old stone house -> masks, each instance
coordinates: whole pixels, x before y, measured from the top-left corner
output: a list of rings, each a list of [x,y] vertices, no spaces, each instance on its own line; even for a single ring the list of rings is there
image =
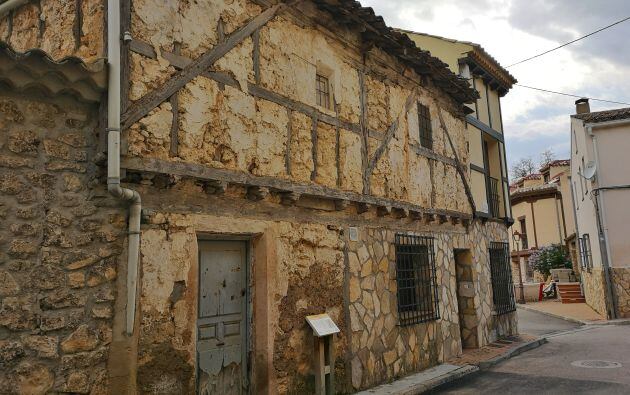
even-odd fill
[[[313,336],[304,316],[327,312],[342,331],[336,335],[334,372],[337,392],[352,392],[430,367],[461,353],[463,347],[477,347],[517,331],[507,245],[509,220],[478,216],[470,186],[467,107],[478,95],[468,82],[356,1],[231,1],[79,0],[71,2],[43,1],[27,3],[11,1],[0,4],[0,291],[0,393],[307,393],[313,392]]]

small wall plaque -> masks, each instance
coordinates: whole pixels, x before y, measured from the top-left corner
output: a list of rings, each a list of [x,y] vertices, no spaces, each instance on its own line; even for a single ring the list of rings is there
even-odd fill
[[[358,235],[358,228],[356,227],[349,227],[348,232],[350,241],[358,241],[359,236]]]
[[[324,313],[316,315],[306,316],[306,320],[313,330],[315,335],[318,337],[326,336],[340,332],[340,330],[334,322],[329,315]]]

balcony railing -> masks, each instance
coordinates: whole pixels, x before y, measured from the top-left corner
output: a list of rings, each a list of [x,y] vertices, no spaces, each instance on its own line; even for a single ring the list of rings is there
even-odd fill
[[[500,213],[499,212],[499,184],[498,179],[492,177],[488,177],[490,190],[489,191],[489,201],[490,215],[494,218],[498,218]]]

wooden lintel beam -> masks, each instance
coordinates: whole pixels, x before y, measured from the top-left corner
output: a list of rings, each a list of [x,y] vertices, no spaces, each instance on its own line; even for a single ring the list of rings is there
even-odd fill
[[[327,187],[322,185],[312,184],[303,184],[272,176],[255,176],[247,172],[234,170],[215,168],[200,164],[172,161],[162,159],[143,157],[123,157],[121,161],[121,168],[140,173],[145,172],[163,174],[173,177],[184,177],[202,180],[216,180],[249,187],[256,186],[275,190],[296,192],[302,195],[329,200],[345,200],[362,205],[366,208],[371,205],[376,206],[386,206],[422,212],[428,215],[440,214],[451,215],[457,215],[463,218],[472,218],[471,214],[455,211],[427,208],[406,202]]]
[[[240,28],[233,33],[222,42],[218,44],[185,67],[176,73],[158,88],[148,93],[133,104],[123,116],[123,129],[127,128],[144,117],[163,102],[188,83],[208,69],[218,60],[274,17],[276,16],[279,11],[286,7],[286,3],[280,3],[267,9]]]

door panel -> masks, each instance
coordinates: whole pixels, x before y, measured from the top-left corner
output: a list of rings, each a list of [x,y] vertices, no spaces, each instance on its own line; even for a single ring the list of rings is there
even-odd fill
[[[199,266],[200,272],[199,303],[197,329],[198,392],[203,395],[208,394],[241,394],[246,392],[246,370],[247,364],[245,360],[247,342],[246,337],[247,305],[246,246],[245,242],[235,241],[199,241]]]

